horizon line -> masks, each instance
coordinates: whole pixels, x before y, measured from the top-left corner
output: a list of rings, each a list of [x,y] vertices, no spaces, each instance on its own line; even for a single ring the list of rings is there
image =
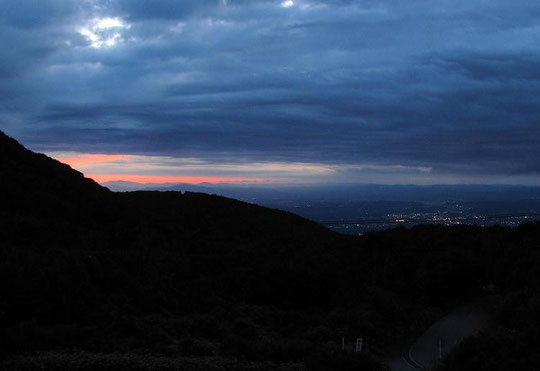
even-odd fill
[[[444,186],[487,186],[510,187],[527,187],[540,188],[540,184],[508,183],[430,183],[387,183],[365,182],[306,182],[292,181],[288,182],[284,181],[267,181],[261,178],[220,177],[204,176],[200,177],[194,176],[164,176],[128,175],[129,178],[136,179],[144,179],[169,178],[180,179],[184,181],[161,181],[139,182],[131,180],[122,179],[102,180],[97,179],[108,178],[108,175],[84,174],[86,178],[90,178],[102,185],[114,183],[124,183],[138,185],[152,185],[169,186],[182,184],[197,185],[242,185],[265,186],[412,186],[421,187]]]

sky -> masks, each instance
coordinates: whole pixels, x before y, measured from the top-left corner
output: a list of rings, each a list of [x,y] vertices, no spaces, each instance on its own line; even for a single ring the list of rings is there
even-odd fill
[[[0,129],[33,150],[43,152],[66,163],[99,181],[121,180],[141,182],[344,183],[424,184],[449,183],[540,184],[540,2],[529,0],[83,0],[0,0]]]

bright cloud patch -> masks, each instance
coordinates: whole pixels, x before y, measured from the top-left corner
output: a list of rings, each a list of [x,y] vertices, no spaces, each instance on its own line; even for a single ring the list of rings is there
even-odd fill
[[[292,0],[286,0],[281,3],[281,5],[282,7],[287,8],[294,6],[294,1]]]
[[[118,18],[105,17],[103,18],[96,18],[88,25],[79,29],[78,32],[86,38],[92,48],[111,47],[123,40],[122,31],[130,28],[132,26],[125,23],[122,19]]]
[[[95,23],[95,28],[98,29],[123,28],[127,27],[124,23],[120,18],[113,18],[105,17],[107,18],[98,19]]]

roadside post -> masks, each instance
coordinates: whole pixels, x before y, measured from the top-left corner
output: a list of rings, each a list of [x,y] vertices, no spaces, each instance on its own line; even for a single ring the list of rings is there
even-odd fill
[[[357,353],[361,353],[362,351],[363,342],[363,338],[357,338],[356,341],[356,351]]]

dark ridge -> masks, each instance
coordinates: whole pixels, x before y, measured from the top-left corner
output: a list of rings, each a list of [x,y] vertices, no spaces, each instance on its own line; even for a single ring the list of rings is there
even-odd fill
[[[385,370],[383,363],[390,351],[408,345],[440,317],[460,303],[488,296],[502,332],[496,331],[465,344],[448,360],[447,370],[460,370],[477,358],[475,348],[481,350],[484,364],[495,358],[508,369],[540,369],[538,305],[540,294],[540,223],[526,224],[516,228],[461,226],[457,227],[421,226],[409,229],[401,228],[356,237],[339,235],[313,222],[289,213],[213,195],[185,192],[111,192],[66,165],[32,152],[0,133],[0,369],[105,370],[189,369],[194,370]],[[354,339],[360,337],[366,342],[364,353],[354,353]],[[525,367],[511,368],[514,361],[522,361]],[[341,338],[346,338],[346,350],[341,350]]]
[[[79,172],[66,165],[43,154],[35,153],[26,149],[14,139],[9,137],[0,131],[0,169],[2,176],[0,183],[4,190],[10,190],[18,187],[22,194],[24,191],[41,192],[51,194],[56,193],[57,197],[75,199],[109,191],[91,179],[86,178]]]
[[[8,245],[30,245],[41,248],[63,246],[77,246],[82,247],[96,244],[99,239],[96,232],[104,221],[110,220],[111,192],[67,165],[41,154],[34,153],[26,149],[15,140],[0,132],[0,202],[2,206],[0,210],[0,219],[2,226],[0,237]]]
[[[222,197],[186,192],[137,192],[121,194],[111,192],[67,165],[41,154],[34,153],[26,149],[15,140],[0,133],[0,190],[4,223],[10,224],[8,236],[13,243],[21,243],[14,240],[13,236],[33,235],[36,240],[41,234],[43,245],[71,245],[75,247],[126,249],[140,245],[137,241],[140,237],[152,242],[152,248],[175,248],[180,245],[189,249],[200,249],[213,244],[233,241],[261,245],[277,245],[278,241],[289,243],[294,241],[303,246],[307,240],[333,238],[338,235],[315,223],[286,212],[266,208]]]

